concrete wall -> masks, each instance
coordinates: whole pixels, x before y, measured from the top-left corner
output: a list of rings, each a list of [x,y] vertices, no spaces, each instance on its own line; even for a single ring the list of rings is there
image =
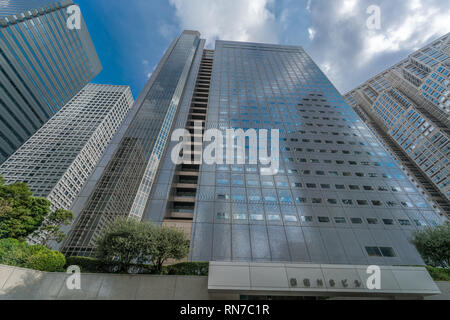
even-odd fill
[[[47,300],[167,300],[203,300],[226,299],[238,299],[239,295],[209,295],[207,285],[208,277],[188,276],[169,276],[135,275],[95,274],[81,274],[81,290],[68,290],[66,284],[69,275],[64,273],[49,273],[8,266],[0,265],[0,300],[34,300],[38,299]]]
[[[239,294],[208,294],[208,277],[186,276],[163,276],[141,275],[93,274],[81,274],[81,290],[67,290],[66,282],[69,276],[64,273],[51,273],[0,265],[0,300],[130,300],[213,300],[217,299],[226,300],[239,300]],[[450,282],[436,282],[443,295],[424,298],[428,300],[450,300]]]
[[[425,300],[450,300],[450,282],[436,282],[436,283],[439,288],[441,292],[441,295],[436,296],[426,297]]]

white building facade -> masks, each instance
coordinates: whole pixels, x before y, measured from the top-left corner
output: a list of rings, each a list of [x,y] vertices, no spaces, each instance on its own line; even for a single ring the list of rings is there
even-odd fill
[[[0,167],[0,174],[4,176],[6,183],[23,182],[27,183],[34,195],[47,198],[52,202],[52,209],[62,208],[70,210],[73,202],[97,164],[114,135],[134,103],[130,88],[126,86],[88,84]]]

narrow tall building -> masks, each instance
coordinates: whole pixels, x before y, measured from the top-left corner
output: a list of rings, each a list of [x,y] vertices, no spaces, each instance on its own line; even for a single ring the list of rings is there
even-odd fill
[[[414,179],[416,186],[421,189],[440,211],[442,215],[450,217],[450,175],[449,171],[450,133],[450,33],[414,53],[404,60],[379,74],[345,95],[347,102],[355,109],[402,167],[406,169]]]
[[[409,240],[412,232],[426,226],[439,225],[444,221],[413,184],[379,141],[301,47],[225,41],[216,41],[215,50],[206,50],[198,32],[185,31],[170,46],[137,101],[134,109],[103,158],[98,173],[90,179],[76,203],[79,216],[61,250],[68,255],[93,255],[95,239],[107,224],[121,216],[177,227],[185,231],[191,239],[190,260],[229,263],[221,269],[225,279],[233,281],[231,268],[239,268],[240,263],[262,263],[270,268],[286,268],[272,263],[286,263],[335,265],[334,269],[339,276],[339,288],[345,291],[347,281],[352,281],[351,287],[360,286],[360,280],[349,280],[339,266],[373,265],[416,265],[424,262]],[[214,133],[225,133],[232,128],[237,135],[251,135],[251,128],[260,136],[265,128],[271,130],[265,147],[258,145],[257,150],[272,150],[270,158],[279,165],[268,170],[259,152],[259,164],[253,164],[253,155],[247,152],[230,157],[233,163],[220,161],[211,164],[204,161]],[[175,129],[182,129],[184,147],[180,150],[179,135],[173,136]],[[176,163],[178,156],[187,156],[184,163]],[[221,149],[220,138],[216,142]]]
[[[93,172],[104,152],[128,113],[133,103],[131,91],[127,86],[89,84],[73,98],[35,134],[4,163],[0,167],[0,173],[5,179],[6,183],[26,182],[35,196],[45,197],[51,201],[53,210],[60,208],[70,210],[76,198],[89,177]]]
[[[81,16],[81,28],[70,30],[67,23],[68,18],[67,7],[74,3],[70,0],[57,1],[41,0],[28,0],[26,1],[3,1],[0,5],[0,163],[2,163],[24,143],[101,71],[101,65],[86,26]]]

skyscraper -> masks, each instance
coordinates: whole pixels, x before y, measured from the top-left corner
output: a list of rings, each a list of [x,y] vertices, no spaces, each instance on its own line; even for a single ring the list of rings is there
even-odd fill
[[[407,265],[421,264],[422,260],[408,239],[412,231],[424,226],[441,224],[441,218],[414,186],[376,138],[301,47],[225,41],[216,41],[215,50],[206,50],[197,32],[185,31],[169,48],[136,103],[135,115],[127,120],[118,137],[101,161],[104,166],[103,173],[93,178],[82,192],[85,196],[78,199],[80,214],[63,247],[63,252],[72,255],[91,255],[95,238],[107,223],[120,216],[180,227],[191,236],[190,260],[199,261],[293,262],[297,263]],[[211,143],[203,136],[211,129],[222,131],[239,128],[245,130],[279,129],[279,138],[271,134],[268,140],[271,148],[279,142],[279,169],[270,172],[262,165],[250,164],[250,154],[244,156],[246,164],[207,164],[201,160],[202,148]],[[185,129],[191,134],[189,147],[183,150],[193,162],[180,164],[174,163],[173,156],[179,141],[170,138],[175,129]],[[116,209],[113,204],[121,197],[128,200]],[[127,182],[127,188],[116,187],[123,184]]]
[[[4,17],[11,16],[26,12],[35,9],[39,8],[43,8],[52,4],[54,4],[58,1],[52,0],[15,0],[11,1],[11,0],[4,1],[0,2],[0,17]]]
[[[0,5],[0,151],[0,163],[2,163],[101,71],[101,65],[85,24],[81,17],[81,28],[70,30],[67,25],[67,7],[74,3],[70,0],[54,1],[3,1]]]
[[[442,215],[450,216],[450,182],[449,178],[450,118],[450,33],[412,54],[406,59],[379,74],[345,95],[346,100],[361,116],[373,131],[381,140],[392,154],[414,179],[416,183],[440,210]]]
[[[23,182],[27,183],[34,195],[48,198],[52,203],[53,210],[60,208],[70,210],[75,199],[90,176],[111,140],[132,106],[133,100],[129,87],[123,86],[89,84],[73,98],[35,134],[4,163],[0,167],[0,173],[4,176],[6,183]]]

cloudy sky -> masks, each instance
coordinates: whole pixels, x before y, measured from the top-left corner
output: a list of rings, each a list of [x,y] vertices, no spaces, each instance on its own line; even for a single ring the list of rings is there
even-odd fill
[[[415,50],[450,31],[450,1],[444,0],[219,0],[74,0],[80,5],[104,68],[101,74],[94,81],[100,83],[129,84],[136,98],[171,41],[184,29],[198,30],[207,41],[207,46],[213,48],[215,39],[273,43],[303,46],[341,93],[345,93],[379,72],[399,61]],[[380,14],[379,27],[376,20],[378,8]]]

